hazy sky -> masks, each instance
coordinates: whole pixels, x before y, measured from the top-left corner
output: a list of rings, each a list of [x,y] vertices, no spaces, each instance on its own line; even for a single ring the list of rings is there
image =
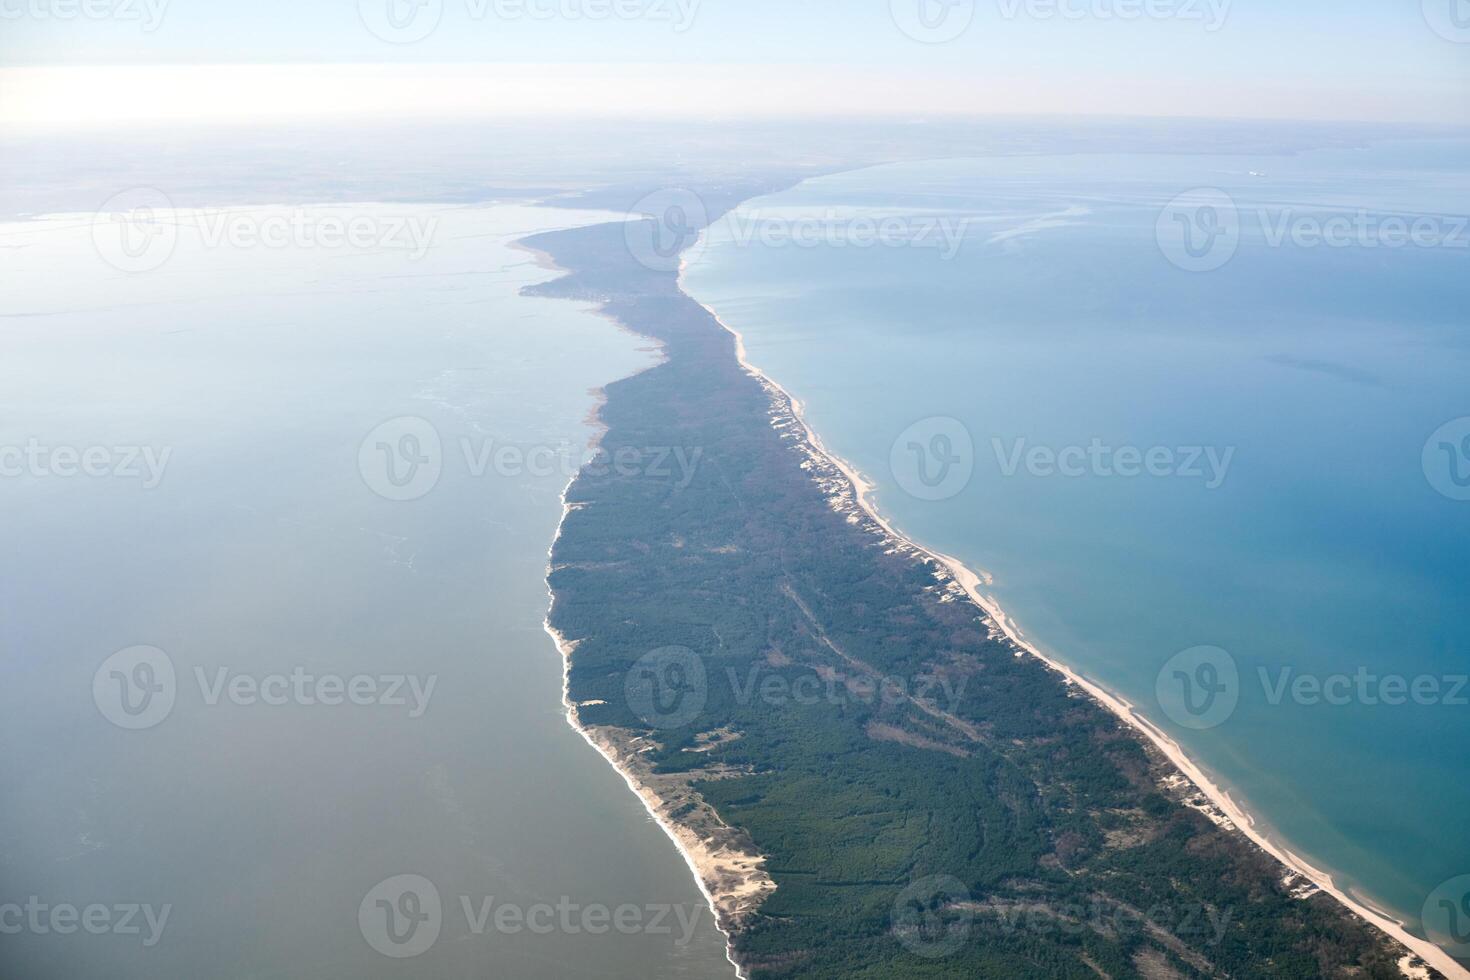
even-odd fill
[[[1039,112],[1470,122],[1470,0],[247,0],[0,0],[0,122],[15,124],[81,119],[122,123],[174,117],[305,116],[362,111],[466,115],[512,112],[732,115],[820,112],[903,114]]]

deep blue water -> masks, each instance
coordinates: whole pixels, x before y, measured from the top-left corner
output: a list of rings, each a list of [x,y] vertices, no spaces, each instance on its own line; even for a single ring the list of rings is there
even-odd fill
[[[1415,927],[1435,886],[1470,872],[1470,688],[1457,688],[1470,666],[1470,544],[1470,420],[1470,368],[1470,142],[1411,141],[1278,157],[1108,155],[966,160],[890,166],[818,179],[749,205],[714,229],[686,276],[686,288],[744,334],[751,360],[805,401],[813,428],[878,484],[878,505],[914,538],[995,574],[994,592],[1036,643],[1129,699],[1172,734],[1290,846]],[[878,217],[903,219],[886,244],[860,246]],[[1074,476],[1060,472],[1037,447],[1063,456]],[[817,218],[829,227],[819,236],[791,220]],[[963,232],[952,255],[940,231]]]

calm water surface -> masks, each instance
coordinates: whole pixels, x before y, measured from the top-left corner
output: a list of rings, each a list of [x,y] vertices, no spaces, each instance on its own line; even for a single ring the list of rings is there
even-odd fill
[[[152,269],[125,273],[103,263],[87,216],[0,226],[6,277],[0,300],[0,446],[169,452],[159,482],[124,474],[72,475],[67,455],[0,479],[0,785],[0,902],[171,906],[162,936],[26,933],[2,937],[7,977],[605,977],[728,978],[720,937],[684,863],[615,773],[563,721],[560,659],[544,632],[546,559],[570,465],[584,458],[593,388],[652,363],[635,341],[574,304],[518,297],[520,287],[552,276],[508,243],[534,231],[599,220],[599,215],[518,207],[237,209],[231,220],[248,229],[297,218],[309,229],[366,218],[372,241],[357,248],[292,232],[279,248],[224,238],[182,214],[172,255]],[[120,665],[136,710],[169,667],[176,679],[171,711],[155,717],[119,715],[121,692],[104,661],[141,644],[169,659]],[[436,942],[424,930],[382,956],[387,900],[402,940],[430,897],[370,891],[400,874],[430,881],[441,899]],[[340,682],[299,697],[269,680],[298,674]],[[395,676],[435,684],[425,704],[386,687]],[[104,250],[117,261],[153,263],[146,237],[122,260],[104,228]],[[395,226],[434,227],[421,256]],[[379,686],[341,704],[358,676]],[[619,930],[597,916],[624,908]],[[504,905],[535,919],[497,918]],[[154,722],[135,731],[108,720]],[[443,448],[432,453],[426,423]]]
[[[685,286],[745,336],[751,359],[806,402],[813,427],[878,483],[878,504],[919,540],[995,574],[995,593],[1037,643],[1134,702],[1178,739],[1292,847],[1417,928],[1428,896],[1442,882],[1470,873],[1470,702],[1470,560],[1470,440],[1470,181],[1470,143],[1421,141],[1275,157],[1114,155],[956,161],[891,166],[825,178],[754,203],[714,229]],[[903,219],[897,244],[860,246],[880,217]],[[1151,475],[1126,455],[1094,457],[1092,448],[1158,450]],[[1416,680],[1433,703],[1402,702]],[[944,247],[944,230],[961,231],[957,250]]]

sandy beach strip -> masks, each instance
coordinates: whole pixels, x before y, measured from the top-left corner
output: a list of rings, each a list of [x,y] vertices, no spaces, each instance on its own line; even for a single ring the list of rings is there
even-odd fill
[[[721,319],[716,310],[701,303],[718,324],[734,337],[740,365],[785,401],[792,418],[800,425],[810,449],[845,476],[862,511],[901,547],[908,548],[935,561],[1015,645],[1053,669],[1144,736],[1242,833],[1291,871],[1312,882],[1359,917],[1397,941],[1447,977],[1470,980],[1470,972],[1439,946],[1411,935],[1402,922],[1350,895],[1326,872],[1314,866],[1279,843],[1270,839],[1259,827],[1254,818],[1189,757],[1175,740],[1141,715],[1133,705],[1047,655],[1026,639],[1022,630],[982,588],[989,580],[953,557],[928,549],[900,532],[879,512],[872,498],[875,487],[854,466],[826,448],[818,434],[806,422],[801,401],[749,361],[743,335]]]
[[[734,955],[733,931],[723,919],[722,909],[749,897],[741,891],[719,893],[720,881],[728,881],[731,862],[747,871],[764,860],[760,856],[716,854],[694,834],[671,819],[665,802],[615,753],[615,748],[582,722],[570,692],[572,656],[576,647],[552,626],[549,613],[556,599],[549,580],[554,566],[554,551],[563,533],[568,515],[576,508],[567,499],[579,475],[573,476],[561,493],[562,514],[547,552],[548,613],[542,625],[562,659],[562,700],[567,724],[615,770],[643,805],[650,818],[663,830],[687,865],[714,918],[716,928],[726,940],[725,954],[738,980],[749,980]],[[607,430],[599,415],[607,397],[604,388],[593,391],[594,404],[586,419],[593,430],[587,446],[595,452]],[[533,255],[539,268],[564,274],[572,272],[558,264],[550,253],[518,241],[514,246]],[[600,308],[600,304],[588,303],[589,311],[606,319],[617,328],[647,341],[648,337]],[[656,363],[629,376],[634,376],[663,362],[666,356],[660,343],[648,350],[657,355]]]
[[[733,931],[724,923],[722,910],[748,896],[737,892],[718,894],[719,882],[727,880],[732,858],[746,870],[752,859],[757,866],[764,860],[758,856],[719,854],[689,829],[680,825],[669,816],[670,807],[651,786],[645,784],[609,741],[582,723],[570,690],[572,657],[576,647],[552,626],[549,612],[543,626],[561,655],[563,667],[562,699],[567,723],[622,777],[628,787],[643,805],[650,818],[663,830],[687,865],[714,918],[716,927],[726,939],[726,956],[739,980],[749,980],[734,955]],[[551,557],[566,521],[573,508],[565,499],[576,477],[562,493],[563,515],[548,553],[548,594],[551,605],[555,603],[555,595],[549,584]]]

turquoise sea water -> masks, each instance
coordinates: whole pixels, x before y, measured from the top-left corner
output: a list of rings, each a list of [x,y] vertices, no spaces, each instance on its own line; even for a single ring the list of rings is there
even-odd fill
[[[1178,740],[1290,847],[1419,931],[1426,901],[1439,884],[1470,873],[1470,687],[1470,509],[1470,421],[1470,360],[1470,142],[1427,139],[1285,156],[1069,156],[907,163],[823,178],[751,203],[714,228],[686,274],[686,289],[744,335],[750,359],[806,403],[809,420],[831,448],[875,479],[878,505],[917,540],[995,575],[993,591],[1034,642],[1131,701]],[[1431,919],[1436,941],[1452,939]]]
[[[26,929],[0,937],[0,974],[20,977],[440,978],[444,976],[728,978],[723,941],[686,865],[618,775],[564,721],[561,658],[544,630],[547,555],[571,469],[588,454],[590,389],[650,365],[654,355],[577,304],[519,296],[521,287],[553,276],[510,243],[525,234],[604,219],[605,215],[515,207],[376,206],[242,207],[139,221],[133,249],[118,250],[124,228],[79,215],[0,225],[7,281],[0,302],[0,566],[0,906],[37,900],[47,908],[140,905],[171,909],[157,943],[144,934]],[[437,933],[410,930],[408,912],[430,915],[430,895],[379,887],[406,874],[431,882],[438,896]],[[167,672],[175,679],[172,704],[128,686],[135,717],[120,713],[118,678],[157,687]],[[117,451],[130,447],[168,456],[156,482]],[[168,658],[127,665],[115,675],[113,657],[144,644]],[[391,677],[418,679],[425,701],[388,689]],[[293,693],[295,673],[340,685]],[[218,671],[259,686],[221,693]],[[373,684],[356,704],[344,695],[357,677]],[[408,456],[435,457],[411,479]],[[397,916],[393,946],[380,900]],[[339,233],[355,227],[366,235],[354,247]],[[88,476],[78,460],[101,450]],[[251,231],[284,232],[267,245]],[[433,452],[419,422],[440,438]]]

